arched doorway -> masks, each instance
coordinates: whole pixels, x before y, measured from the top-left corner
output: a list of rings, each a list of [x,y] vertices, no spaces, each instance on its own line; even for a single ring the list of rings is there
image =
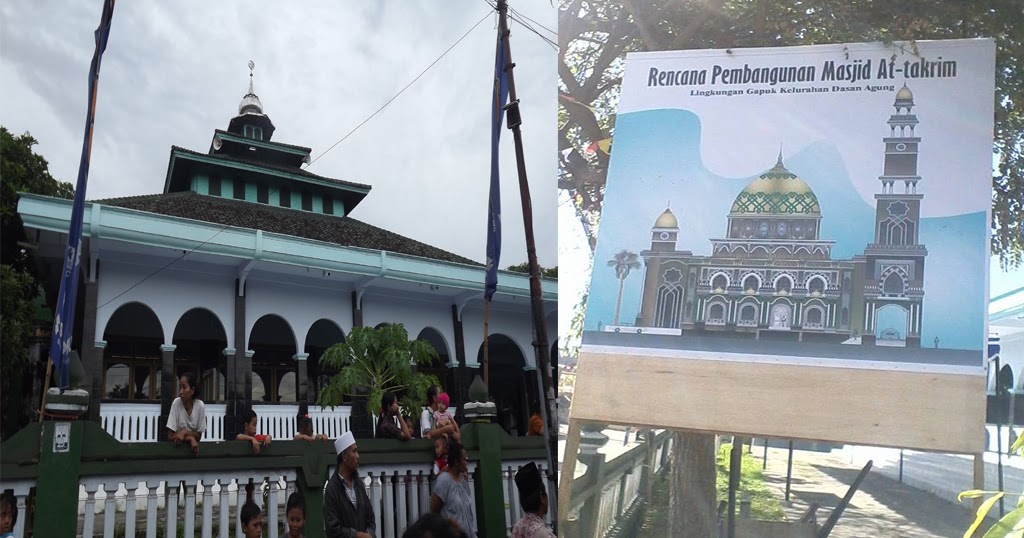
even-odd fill
[[[417,372],[437,377],[443,390],[456,400],[450,405],[457,405],[461,413],[462,403],[461,395],[455,394],[454,377],[454,371],[448,367],[450,356],[447,344],[440,332],[433,328],[427,326],[417,335],[416,340],[423,340],[428,342],[437,353],[437,357],[428,365],[421,365],[417,367]]]
[[[210,311],[204,308],[194,308],[184,313],[175,326],[172,342],[176,347],[174,353],[174,372],[176,377],[189,370],[199,377],[200,393],[199,397],[205,402],[222,402],[226,400],[226,359],[222,354],[227,345],[226,333],[220,320]]]
[[[327,384],[336,372],[330,369],[324,369],[319,362],[325,350],[337,343],[345,342],[345,334],[337,324],[327,319],[320,319],[313,324],[309,330],[305,340],[304,352],[308,354],[307,361],[307,375],[308,385],[306,402],[314,404],[322,387]]]
[[[510,338],[501,334],[489,335],[488,366],[488,391],[496,406],[498,414],[497,421],[510,435],[525,435],[529,417],[526,398],[525,375],[524,369],[526,360],[519,346]],[[482,366],[484,358],[484,344],[480,345],[477,360]]]
[[[770,329],[779,330],[787,330],[791,328],[792,322],[792,307],[787,303],[781,302],[773,305],[770,311]]]
[[[292,358],[296,353],[296,339],[291,328],[283,318],[274,314],[267,314],[258,319],[254,325],[249,336],[249,349],[255,353],[252,358],[251,397],[253,404],[278,403],[293,403],[297,401],[297,373],[296,361]]]
[[[161,346],[164,342],[163,330],[159,320],[153,311],[145,304],[133,302],[120,306],[111,317],[104,329],[103,338],[107,343],[103,355],[102,399],[120,401],[132,400],[159,401],[161,397]]]
[[[878,309],[876,315],[876,325],[875,330],[876,342],[880,345],[889,345],[900,346],[904,345],[909,327],[908,322],[909,317],[908,312],[903,306],[893,304],[889,304]]]
[[[1012,369],[1009,364],[1005,364],[1000,369],[997,375],[997,379],[996,394],[999,395],[1005,394],[1014,387],[1014,378]]]

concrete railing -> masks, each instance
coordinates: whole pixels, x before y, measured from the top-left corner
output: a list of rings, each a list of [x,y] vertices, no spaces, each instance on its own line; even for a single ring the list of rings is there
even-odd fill
[[[253,500],[263,507],[268,536],[283,535],[284,504],[291,491],[302,492],[307,505],[306,537],[323,536],[323,489],[336,464],[332,443],[283,441],[272,443],[255,456],[249,443],[233,441],[203,443],[196,457],[189,448],[165,442],[120,443],[94,422],[32,423],[0,447],[0,489],[12,489],[17,499],[18,521],[15,536],[21,538],[30,531],[36,536],[92,536],[96,533],[111,538],[122,524],[125,536],[156,536],[159,527],[172,537],[180,528],[186,536],[228,536],[232,526],[239,536],[238,506],[246,501],[246,484],[254,484]],[[379,537],[396,537],[429,508],[433,446],[428,440],[399,441],[359,439],[360,473],[373,504]],[[470,461],[471,485],[476,492],[476,509],[479,536],[505,536],[522,516],[513,475],[530,460],[544,468],[545,450],[543,437],[511,438],[495,424],[470,424],[463,427],[463,439]],[[34,499],[46,500],[33,511]]]

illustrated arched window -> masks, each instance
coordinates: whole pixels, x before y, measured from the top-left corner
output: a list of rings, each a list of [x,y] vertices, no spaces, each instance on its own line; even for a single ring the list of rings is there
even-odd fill
[[[788,304],[780,303],[773,306],[771,310],[770,321],[770,327],[773,329],[787,329],[791,328],[792,310]]]
[[[885,279],[883,285],[883,293],[892,296],[902,296],[905,292],[905,284],[903,278],[897,272],[891,272]]]
[[[757,291],[760,285],[757,276],[751,274],[744,279],[743,284],[744,291]]]
[[[714,324],[725,324],[725,306],[719,303],[714,304],[710,305],[707,317],[707,322]]]
[[[746,304],[740,308],[740,316],[739,325],[745,325],[752,326],[757,324],[757,310],[755,306],[750,304]]]
[[[723,274],[718,274],[712,279],[711,288],[714,290],[725,290],[728,286],[728,278]]]
[[[825,282],[823,278],[819,277],[812,277],[808,283],[808,292],[811,293],[823,294],[825,291]]]
[[[775,285],[775,292],[783,292],[787,293],[791,292],[793,284],[791,279],[787,276],[782,276],[776,280]]]
[[[106,371],[105,380],[104,393],[103,397],[109,399],[129,399],[129,377],[130,369],[127,364],[119,363],[109,365]]]
[[[806,322],[811,325],[821,325],[823,320],[823,315],[821,310],[817,308],[811,308],[806,311],[807,318]]]
[[[258,375],[251,376],[252,382],[252,401],[255,403],[261,403],[269,401],[270,396],[267,392],[261,377]]]

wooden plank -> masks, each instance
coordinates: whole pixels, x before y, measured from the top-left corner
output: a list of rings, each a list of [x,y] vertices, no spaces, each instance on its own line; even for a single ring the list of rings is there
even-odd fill
[[[609,353],[580,353],[570,418],[609,424],[621,424],[738,434],[749,436],[813,440],[969,454],[984,451],[985,376],[790,364],[657,357],[652,349],[652,356],[620,356]]]

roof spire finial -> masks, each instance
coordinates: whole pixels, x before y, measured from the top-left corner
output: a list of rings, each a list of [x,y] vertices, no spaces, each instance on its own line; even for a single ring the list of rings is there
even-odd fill
[[[782,166],[783,164],[783,145],[780,141],[780,147],[778,156],[777,165]]]
[[[671,202],[669,199],[667,202],[667,209],[670,209],[671,207]]]
[[[255,95],[253,85],[253,77],[254,63],[251,59],[248,63],[248,66],[250,70],[250,77],[248,95]]]

